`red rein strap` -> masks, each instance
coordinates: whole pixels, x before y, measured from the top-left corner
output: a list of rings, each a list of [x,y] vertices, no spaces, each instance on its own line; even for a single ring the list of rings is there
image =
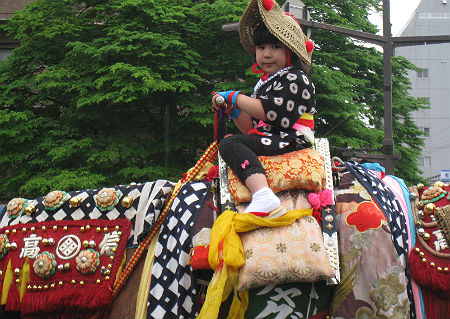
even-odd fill
[[[260,66],[257,64],[259,63],[255,62],[252,67],[251,69],[252,73],[258,74],[259,73],[263,73],[262,77],[261,75],[261,80],[265,81],[266,80],[268,79],[268,73],[261,69],[257,70],[255,69]]]
[[[216,142],[217,138],[217,134],[219,118],[219,113],[217,110],[214,114],[214,139]]]

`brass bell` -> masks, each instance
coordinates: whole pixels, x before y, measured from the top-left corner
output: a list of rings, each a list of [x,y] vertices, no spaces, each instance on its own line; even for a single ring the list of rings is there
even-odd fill
[[[133,198],[129,196],[125,196],[122,200],[121,205],[125,208],[130,208],[132,205],[134,200]]]
[[[417,184],[417,186],[418,190],[422,190],[424,188],[424,184],[422,183],[421,183]]]
[[[435,205],[434,203],[430,203],[426,205],[424,209],[425,212],[429,214],[433,212],[435,209]]]
[[[25,213],[29,216],[31,216],[34,212],[35,214],[36,209],[35,205],[27,205],[25,209]]]
[[[73,197],[69,200],[70,206],[75,208],[80,206],[81,202],[81,199],[78,197]]]
[[[431,238],[430,234],[428,233],[424,233],[423,235],[423,239],[427,241]]]

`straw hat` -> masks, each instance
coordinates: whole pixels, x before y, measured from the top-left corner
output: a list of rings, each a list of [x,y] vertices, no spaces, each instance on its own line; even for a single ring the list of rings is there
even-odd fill
[[[250,0],[250,1],[241,18],[239,24],[239,28],[240,38],[245,50],[252,56],[256,55],[253,40],[253,35],[258,26],[263,22],[269,31],[284,44],[302,60],[308,65],[311,65],[311,59],[313,47],[312,43],[303,32],[298,22],[291,16],[285,13],[275,1],[271,0]]]

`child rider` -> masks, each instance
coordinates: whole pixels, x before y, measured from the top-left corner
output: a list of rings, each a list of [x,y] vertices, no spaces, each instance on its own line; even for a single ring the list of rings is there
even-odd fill
[[[268,186],[264,170],[258,158],[260,155],[272,156],[312,147],[314,122],[312,116],[315,112],[315,88],[307,73],[310,69],[313,45],[304,34],[297,20],[282,10],[276,2],[264,0],[250,0],[249,4],[244,12],[239,24],[241,42],[248,53],[257,60],[251,71],[264,74],[255,86],[253,96],[247,96],[238,91],[219,92],[212,97],[213,108],[217,110],[220,106],[216,102],[216,98],[220,95],[224,97],[226,102],[226,111],[243,134],[229,136],[223,139],[219,145],[219,152],[224,161],[251,192],[253,198],[245,211],[260,216],[281,216],[285,211],[280,205],[280,200]],[[261,69],[256,71],[257,66]]]

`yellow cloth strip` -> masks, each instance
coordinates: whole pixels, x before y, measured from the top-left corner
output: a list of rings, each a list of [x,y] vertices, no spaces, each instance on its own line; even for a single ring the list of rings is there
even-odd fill
[[[244,255],[242,243],[238,233],[250,231],[262,227],[275,227],[289,225],[299,218],[312,215],[312,209],[304,209],[290,211],[280,217],[270,219],[258,217],[249,213],[238,214],[229,210],[222,213],[215,222],[211,231],[210,243],[208,259],[211,268],[216,271],[209,285],[205,302],[197,319],[204,319],[217,318],[221,303],[228,298],[229,294],[234,290],[234,295],[228,318],[233,319],[243,319],[248,305],[248,291],[240,292],[237,291],[238,275],[239,268],[244,265]],[[223,267],[219,269],[219,245],[223,240]]]
[[[27,261],[24,264],[20,273],[19,281],[20,281],[19,291],[20,295],[20,301],[21,301],[26,291],[26,287],[27,285],[30,281],[30,266],[28,258],[27,257]]]
[[[314,118],[312,114],[307,113],[303,113],[300,118],[302,119],[313,120]]]
[[[211,281],[208,287],[207,294],[203,305],[199,314],[198,319],[210,319],[217,318],[224,294],[223,294],[228,277],[228,271],[227,266],[228,265],[224,264],[223,268],[215,272]]]
[[[13,273],[11,269],[11,258],[8,262],[7,268],[5,274],[4,281],[3,279],[2,293],[0,301],[0,305],[5,305],[7,300],[7,298],[9,291],[10,285],[12,284],[13,278]]]
[[[148,248],[145,262],[141,277],[141,280],[138,292],[136,305],[135,318],[138,319],[143,319],[147,318],[147,308],[148,296],[150,288],[152,269],[157,244],[159,236],[159,231],[158,234],[154,236]]]

